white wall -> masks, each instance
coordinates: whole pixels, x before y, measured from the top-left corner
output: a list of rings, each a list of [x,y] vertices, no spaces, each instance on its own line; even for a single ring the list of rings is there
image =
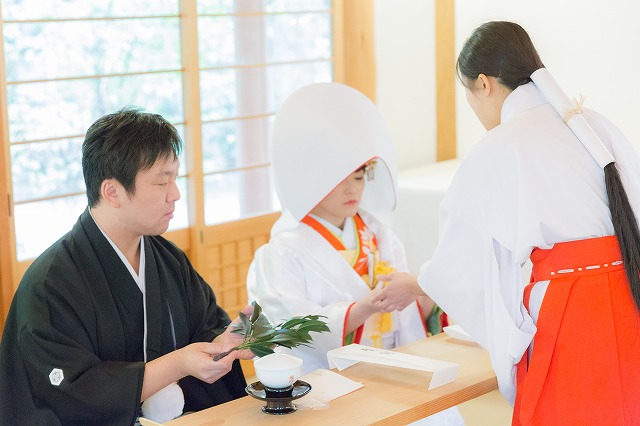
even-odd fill
[[[458,52],[466,38],[478,25],[489,20],[511,20],[519,23],[527,30],[537,48],[542,60],[570,97],[586,96],[585,107],[598,110],[619,126],[640,151],[640,120],[636,117],[640,110],[640,80],[638,73],[640,66],[640,28],[637,21],[640,16],[640,2],[633,0],[598,1],[590,2],[582,0],[538,0],[534,2],[518,0],[488,0],[481,2],[470,0],[456,0],[456,43]],[[458,153],[463,155],[483,131],[465,102],[463,90],[459,86],[457,95],[458,117]]]
[[[640,0],[593,1],[577,0],[539,0],[535,1],[513,0],[455,0],[456,12],[456,56],[466,38],[476,26],[489,20],[499,19],[517,21],[528,31],[544,62],[570,97],[586,96],[585,107],[597,110],[616,123],[640,151],[640,28]],[[435,161],[435,57],[434,0],[375,0],[376,50],[378,66],[378,104],[396,143],[399,168],[403,169]],[[458,156],[463,156],[484,131],[467,105],[462,88],[457,86],[457,120]]]
[[[375,0],[375,38],[378,82],[377,89],[377,103],[396,145],[396,152],[398,156],[398,168],[403,169],[433,162],[435,158],[436,119],[435,110],[435,57],[434,0]]]

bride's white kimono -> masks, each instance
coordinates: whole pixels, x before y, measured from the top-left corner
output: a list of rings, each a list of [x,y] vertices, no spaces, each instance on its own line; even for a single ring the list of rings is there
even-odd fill
[[[247,286],[249,301],[256,300],[271,323],[277,323],[297,315],[317,314],[326,316],[331,333],[313,333],[313,348],[299,347],[293,349],[293,354],[304,360],[303,369],[305,373],[320,368],[329,368],[326,354],[328,350],[342,346],[345,325],[348,309],[354,302],[365,298],[372,291],[354,269],[325,238],[309,226],[294,219],[290,213],[285,212],[274,225],[270,242],[257,250],[247,278]],[[381,260],[388,262],[399,271],[407,271],[405,250],[393,231],[362,210],[360,215],[367,226],[376,236]],[[392,319],[394,339],[389,349],[426,337],[425,324],[416,302],[402,311],[392,313]],[[368,337],[368,330],[373,329],[372,316],[366,323],[361,344],[371,346],[375,345]]]
[[[276,115],[273,127],[271,156],[276,187],[284,213],[273,227],[269,243],[258,249],[249,271],[247,282],[249,301],[256,300],[272,323],[297,315],[318,314],[327,316],[331,333],[313,333],[312,348],[298,347],[293,352],[302,358],[304,373],[328,366],[326,351],[342,346],[346,315],[350,306],[370,294],[371,289],[343,256],[318,232],[300,221],[348,176],[372,160],[376,159],[375,178],[367,181],[360,204],[361,216],[366,225],[376,236],[379,259],[400,271],[407,271],[404,247],[390,229],[396,202],[396,169],[394,148],[387,129],[375,105],[360,92],[339,83],[320,83],[307,86],[288,97]],[[426,327],[417,307],[414,303],[400,312],[393,313],[392,347],[426,337]],[[421,425],[459,425],[464,423],[454,407],[421,420]]]
[[[523,282],[520,266],[528,259],[533,248],[549,248],[558,242],[614,235],[608,204],[603,171],[532,82],[515,89],[507,98],[502,108],[500,125],[486,133],[463,161],[441,205],[439,244],[431,260],[422,266],[419,277],[420,287],[478,342],[489,351],[502,394],[510,401],[514,400],[515,366],[529,346],[536,331],[536,325],[522,304]],[[618,129],[603,117],[591,111],[584,111],[584,117],[615,158],[617,166],[636,216],[640,210],[640,162],[637,154]],[[531,312],[536,313],[545,294],[532,294]]]

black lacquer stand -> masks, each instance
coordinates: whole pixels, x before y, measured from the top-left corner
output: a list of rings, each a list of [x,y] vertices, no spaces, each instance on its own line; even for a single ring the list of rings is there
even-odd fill
[[[262,407],[262,411],[268,414],[276,415],[289,414],[294,412],[298,409],[292,401],[306,395],[311,389],[311,385],[303,381],[298,380],[292,385],[287,388],[279,389],[270,388],[265,386],[260,382],[256,382],[246,387],[246,393],[255,398],[266,402],[266,405]]]

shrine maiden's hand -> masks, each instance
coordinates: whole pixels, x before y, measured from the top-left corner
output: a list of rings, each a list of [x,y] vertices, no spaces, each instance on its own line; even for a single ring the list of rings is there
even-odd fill
[[[412,303],[420,296],[425,296],[417,281],[417,276],[403,272],[396,272],[391,274],[379,275],[378,279],[386,283],[385,287],[378,293],[371,298],[371,303],[378,306],[382,311],[389,312],[396,310],[402,310]]]

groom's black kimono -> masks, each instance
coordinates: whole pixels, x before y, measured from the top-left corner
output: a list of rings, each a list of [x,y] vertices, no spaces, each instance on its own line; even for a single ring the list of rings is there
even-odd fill
[[[144,369],[143,354],[143,317],[142,294],[126,267],[86,210],[71,231],[38,257],[24,275],[11,306],[0,347],[0,425],[7,425],[100,425],[130,425],[138,417]],[[230,321],[228,316],[218,305],[211,289],[196,272],[182,251],[162,237],[144,237],[147,317],[147,353],[150,360],[197,341],[210,341],[222,332]],[[190,376],[180,381],[185,397],[185,411],[199,410],[243,396],[246,384],[237,360],[231,372],[210,386]]]

